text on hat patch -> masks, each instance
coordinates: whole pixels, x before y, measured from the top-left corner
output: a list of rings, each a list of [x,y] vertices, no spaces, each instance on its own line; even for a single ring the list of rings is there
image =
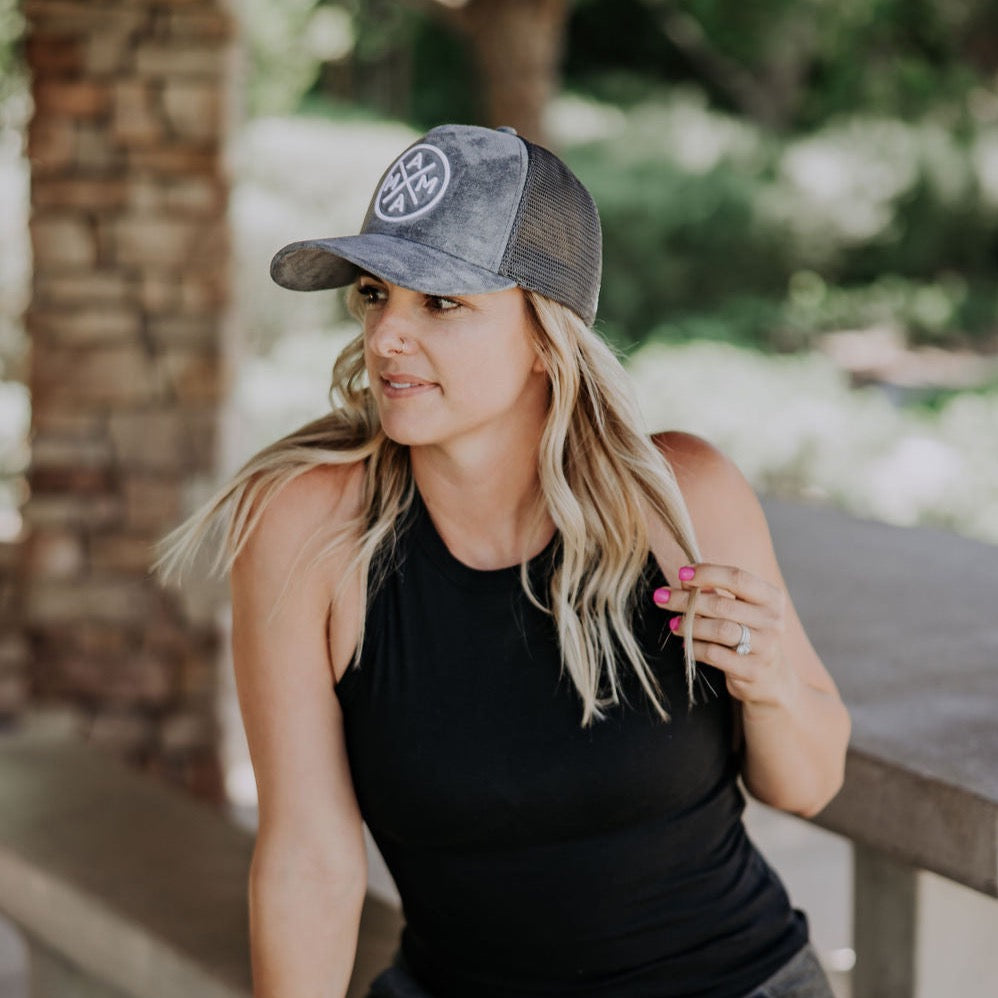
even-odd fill
[[[398,158],[388,171],[375,199],[375,213],[380,219],[391,222],[407,220],[427,212],[437,204],[447,188],[450,177],[450,164],[445,154],[435,146],[428,144],[420,144],[410,148]]]

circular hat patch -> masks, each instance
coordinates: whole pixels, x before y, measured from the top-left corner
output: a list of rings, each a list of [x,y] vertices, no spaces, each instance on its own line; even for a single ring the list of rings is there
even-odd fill
[[[445,154],[432,144],[418,144],[403,153],[390,168],[375,198],[374,206],[376,215],[384,221],[399,222],[409,220],[430,210],[438,203],[447,188],[450,177],[450,164]]]

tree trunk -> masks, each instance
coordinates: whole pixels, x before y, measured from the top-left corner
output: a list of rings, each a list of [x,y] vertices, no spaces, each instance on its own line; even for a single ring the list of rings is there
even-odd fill
[[[511,125],[522,136],[543,144],[545,140],[543,113],[558,86],[564,34],[567,17],[567,0],[470,0],[455,12],[457,23],[471,45],[481,80],[486,114],[489,125]]]

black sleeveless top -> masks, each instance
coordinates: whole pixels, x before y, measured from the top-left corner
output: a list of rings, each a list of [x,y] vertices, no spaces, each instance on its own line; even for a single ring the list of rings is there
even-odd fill
[[[688,705],[680,641],[669,637],[667,614],[653,606],[650,592],[665,581],[651,556],[633,628],[667,698],[671,721],[661,722],[633,677],[623,683],[628,703],[608,710],[606,718],[582,729],[580,699],[567,675],[562,677],[556,632],[550,617],[529,603],[517,568],[477,571],[456,560],[439,537],[417,493],[386,581],[370,600],[362,659],[337,682],[352,776],[360,808],[398,886],[406,919],[401,952],[424,987],[438,998],[643,998],[744,996],[782,965],[808,940],[805,916],[791,908],[782,885],[745,835],[732,739],[732,707],[721,673],[701,665],[705,682],[694,706]],[[557,538],[528,565],[536,592],[542,594],[557,553]]]

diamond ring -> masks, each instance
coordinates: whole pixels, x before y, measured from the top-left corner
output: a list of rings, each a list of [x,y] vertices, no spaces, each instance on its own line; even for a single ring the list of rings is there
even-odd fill
[[[739,655],[746,655],[750,653],[751,649],[751,633],[749,629],[745,624],[741,624],[741,634],[739,643],[735,647],[735,652]]]

